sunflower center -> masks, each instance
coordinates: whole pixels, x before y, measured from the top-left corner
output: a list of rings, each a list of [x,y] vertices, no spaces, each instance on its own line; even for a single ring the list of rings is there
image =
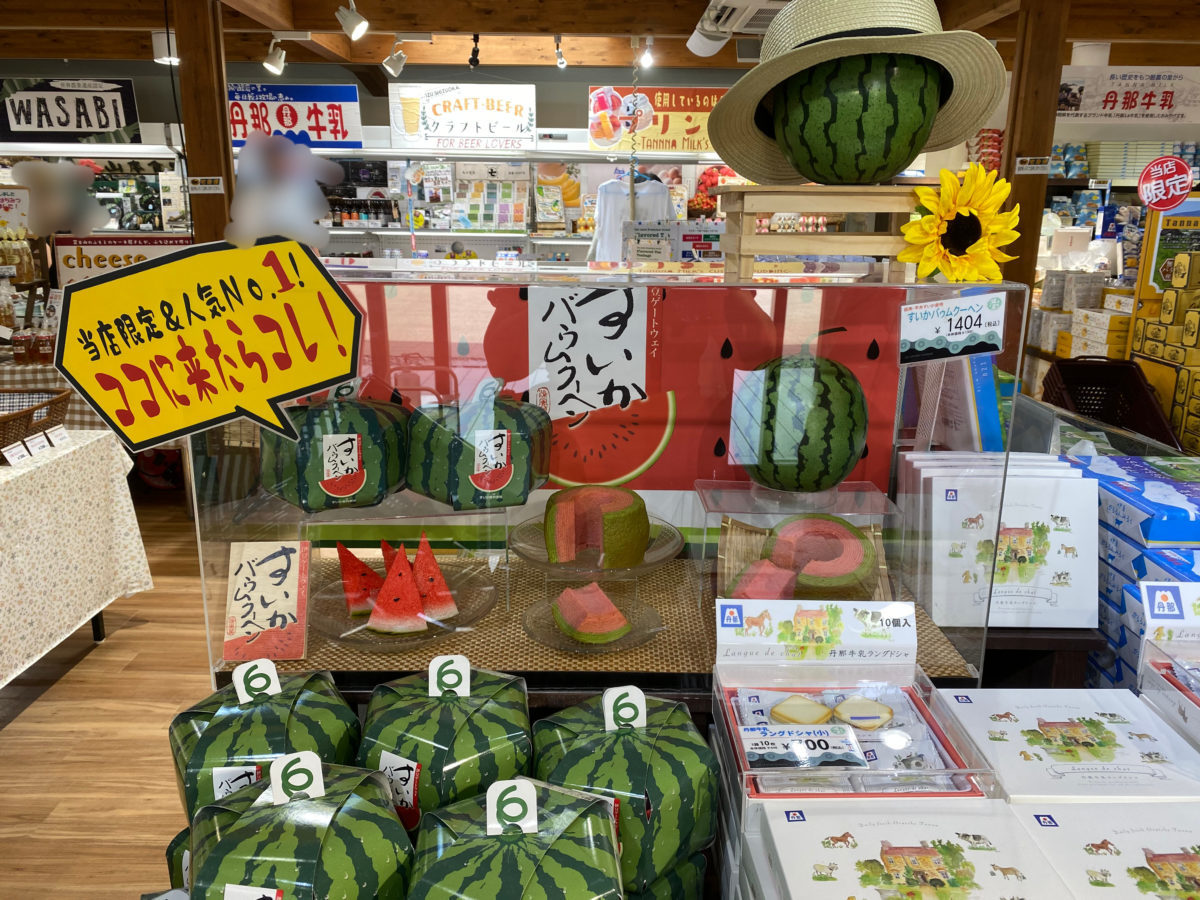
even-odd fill
[[[977,216],[972,213],[961,213],[948,221],[945,233],[942,238],[942,244],[949,253],[958,256],[966,255],[967,250],[982,237],[982,225]]]

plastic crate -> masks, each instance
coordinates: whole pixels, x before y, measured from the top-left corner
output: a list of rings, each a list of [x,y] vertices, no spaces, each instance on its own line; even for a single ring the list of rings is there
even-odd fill
[[[1182,449],[1158,400],[1136,361],[1086,357],[1054,361],[1043,381],[1043,400],[1061,408],[1147,437],[1173,448]]]

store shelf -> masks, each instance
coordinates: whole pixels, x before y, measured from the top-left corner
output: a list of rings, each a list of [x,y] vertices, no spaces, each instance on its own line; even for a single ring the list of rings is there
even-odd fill
[[[546,244],[587,244],[591,243],[591,236],[581,236],[548,237],[534,236],[530,237],[531,242],[535,244],[543,243]]]
[[[1058,357],[1053,353],[1047,352],[1036,346],[1025,344],[1025,354],[1047,361],[1052,362],[1058,361]]]
[[[0,143],[0,156],[35,156],[77,158],[135,158],[139,159],[156,158],[182,158],[182,150],[163,144],[114,143],[22,143]]]
[[[434,238],[450,236],[469,238],[486,238],[495,237],[529,239],[528,233],[523,231],[468,231],[446,230],[420,230],[412,232],[405,228],[363,229],[326,226],[326,230],[331,234],[358,235],[386,235],[407,237],[414,233],[417,238],[429,237]]]

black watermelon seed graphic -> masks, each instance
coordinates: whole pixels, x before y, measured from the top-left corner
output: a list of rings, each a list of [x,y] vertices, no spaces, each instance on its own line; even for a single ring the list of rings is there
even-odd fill
[[[730,340],[726,338],[721,348],[720,353],[722,359],[729,359],[732,357],[733,351]]]
[[[713,452],[715,457],[722,458],[726,455],[726,445],[723,439],[719,437],[714,446]]]
[[[873,339],[870,344],[867,353],[868,359],[874,360],[878,358],[880,354],[880,349],[877,341]]]
[[[865,445],[861,456],[860,457],[860,461],[867,458],[869,451],[869,446]]]

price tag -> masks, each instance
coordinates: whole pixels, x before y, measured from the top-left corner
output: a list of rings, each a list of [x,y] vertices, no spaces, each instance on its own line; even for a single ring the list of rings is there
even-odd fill
[[[606,732],[625,728],[645,728],[647,720],[645,695],[638,687],[631,685],[607,689],[602,696],[602,705]]]
[[[466,656],[460,654],[456,655],[442,655],[434,657],[429,664],[428,672],[429,696],[440,697],[449,692],[462,697],[470,697],[470,665]]]
[[[192,194],[219,194],[224,193],[224,183],[223,176],[188,176],[188,191]]]
[[[10,465],[17,466],[23,464],[32,458],[30,453],[22,442],[18,441],[0,449],[0,453]]]
[[[24,442],[30,454],[35,456],[52,448],[52,444],[44,432],[40,432],[26,437]]]
[[[1005,294],[996,292],[963,295],[956,298],[905,305],[900,308],[900,364],[934,361],[980,354],[993,354],[1002,350],[1005,321]]]
[[[258,659],[238,665],[233,671],[233,681],[239,704],[249,703],[282,692],[276,668],[273,662],[267,659]]]
[[[294,798],[314,799],[325,795],[321,760],[315,752],[307,750],[279,757],[271,763],[269,774],[273,802],[275,806],[282,805]]]
[[[0,278],[15,278],[17,270],[16,266],[6,265],[0,265]]]
[[[494,782],[488,789],[486,796],[486,813],[487,817],[486,830],[488,835],[498,835],[514,825],[527,834],[536,834],[538,830],[538,816],[535,787],[529,780],[518,779]]]
[[[44,432],[55,448],[71,443],[71,437],[69,433],[63,425],[58,425]]]
[[[1051,157],[1017,157],[1015,161],[1014,175],[1049,175]]]
[[[227,884],[224,889],[222,900],[284,900],[284,894],[282,889],[263,888],[259,887]]]
[[[184,849],[182,854],[181,869],[182,879],[185,885],[190,885],[190,874],[191,858],[190,849]],[[183,895],[183,900],[188,900],[186,892]]]
[[[840,724],[818,725],[774,726],[740,726],[740,737],[745,755],[752,768],[792,765],[803,768],[823,766],[850,766],[865,767],[869,764],[851,727]]]

